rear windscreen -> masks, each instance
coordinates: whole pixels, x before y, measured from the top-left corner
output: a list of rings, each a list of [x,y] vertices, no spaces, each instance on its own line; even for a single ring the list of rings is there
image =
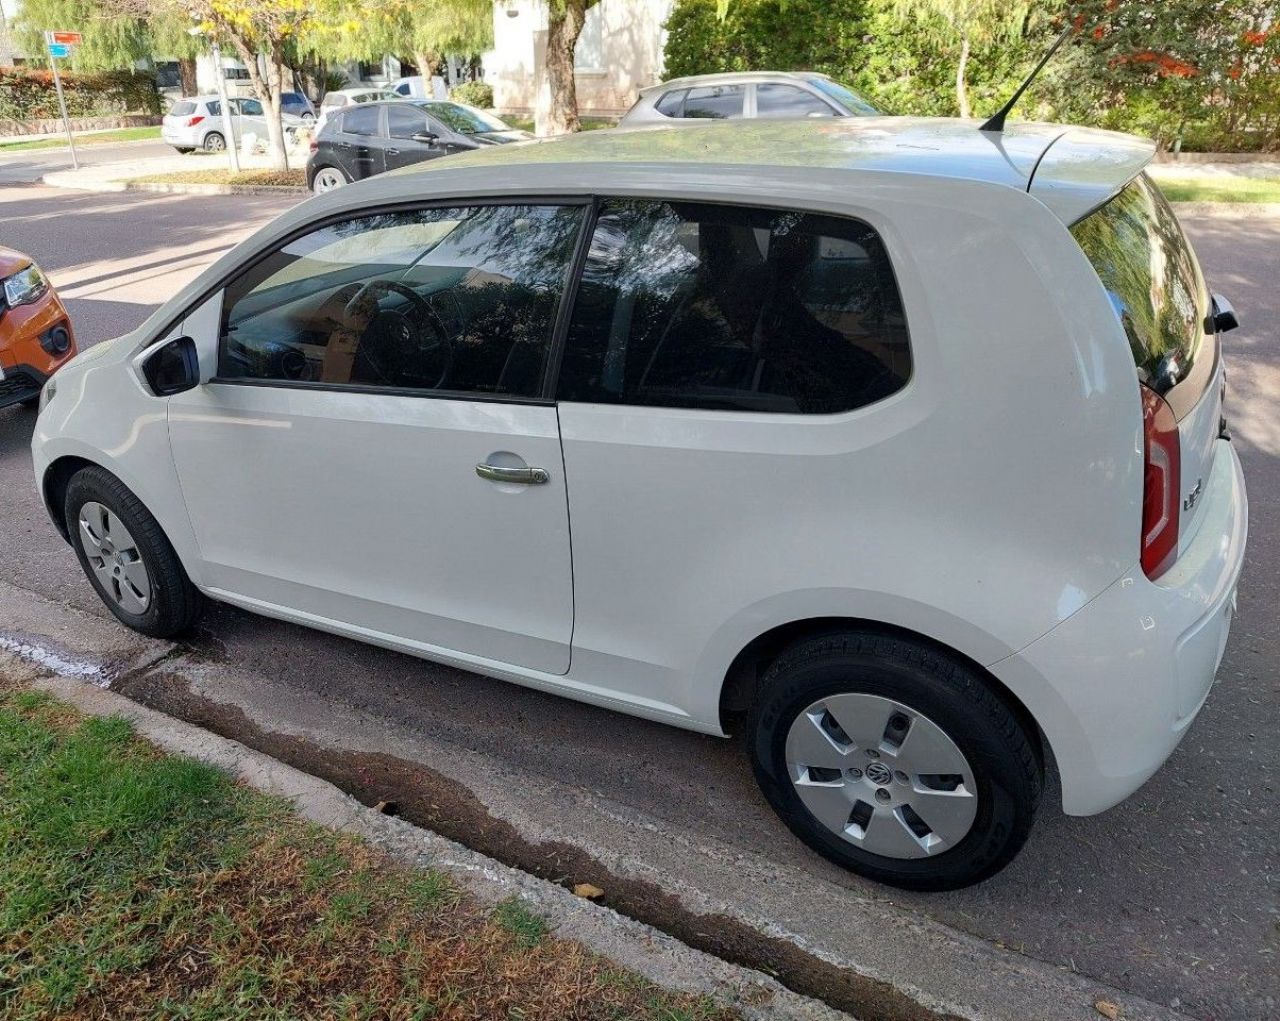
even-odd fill
[[[1199,266],[1170,206],[1147,175],[1143,173],[1106,204],[1070,228],[1095,269],[1124,328],[1141,381],[1163,395],[1191,376],[1207,381],[1211,374],[1216,339],[1204,331],[1210,304]]]
[[[169,116],[187,116],[194,113],[196,108],[195,103],[187,101],[175,102],[169,111]]]

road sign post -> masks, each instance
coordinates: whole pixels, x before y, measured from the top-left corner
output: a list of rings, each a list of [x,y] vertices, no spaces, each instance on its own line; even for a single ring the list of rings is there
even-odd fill
[[[67,137],[72,161],[73,169],[78,169],[79,165],[58,67],[58,60],[69,57],[73,46],[81,41],[81,33],[67,32],[45,32],[45,38],[59,106]]]

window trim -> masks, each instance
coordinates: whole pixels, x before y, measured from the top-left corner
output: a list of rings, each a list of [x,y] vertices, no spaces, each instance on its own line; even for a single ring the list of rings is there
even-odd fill
[[[175,323],[216,293],[221,292],[222,300],[218,315],[217,366],[208,384],[266,387],[287,390],[311,390],[448,400],[461,400],[529,405],[555,406],[554,392],[564,340],[569,323],[565,310],[570,310],[576,295],[580,270],[585,261],[595,224],[597,200],[594,196],[513,196],[473,199],[413,201],[338,213],[311,222],[284,236],[227,275],[201,298],[191,303]],[[522,205],[581,207],[584,212],[572,253],[566,265],[564,284],[552,325],[538,396],[487,394],[482,392],[438,390],[223,376],[219,373],[228,344],[225,329],[226,291],[229,284],[293,241],[338,222],[398,212],[415,212],[427,209]],[[554,360],[556,372],[553,377],[547,373]]]

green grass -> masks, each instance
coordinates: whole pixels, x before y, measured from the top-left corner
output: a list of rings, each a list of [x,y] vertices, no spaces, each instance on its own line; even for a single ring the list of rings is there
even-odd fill
[[[725,1021],[734,1016],[697,997],[674,996],[550,933],[546,922],[513,899],[487,911],[439,872],[404,868],[362,842],[302,822],[282,802],[257,795],[207,765],[157,752],[118,718],[85,718],[43,694],[0,687],[0,1016],[10,1021],[63,1017],[121,1017],[191,1021],[284,1021],[289,1018],[492,1019],[611,1021]]]
[[[617,119],[582,117],[581,122],[582,130],[587,131],[611,128],[617,126]],[[535,123],[533,117],[503,116],[502,120],[513,128],[533,132]]]
[[[1280,203],[1280,178],[1257,178],[1229,176],[1202,177],[1194,176],[1178,177],[1161,174],[1155,178],[1161,190],[1170,201],[1179,202],[1266,203]]]
[[[129,180],[138,183],[178,183],[247,185],[279,187],[306,187],[306,172],[304,168],[292,168],[288,170],[266,169],[250,169],[234,173],[225,167],[186,171],[179,171],[135,177]]]
[[[77,148],[84,146],[106,144],[138,140],[159,139],[161,130],[159,126],[143,126],[137,127],[125,128],[76,136],[75,141]],[[41,140],[17,142],[0,142],[0,153],[31,150],[67,148],[67,140],[64,132]]]

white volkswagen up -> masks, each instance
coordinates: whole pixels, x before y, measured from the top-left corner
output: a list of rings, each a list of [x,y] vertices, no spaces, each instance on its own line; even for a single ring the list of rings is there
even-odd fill
[[[1235,318],[1209,291],[1171,210],[1143,171],[1153,147],[1131,137],[1029,124],[985,134],[967,122],[853,117],[825,122],[719,124],[676,132],[612,132],[450,158],[304,202],[221,259],[129,336],[84,351],[47,386],[33,444],[37,486],[93,585],[119,620],[152,636],[181,633],[208,598],[708,734],[746,727],[756,776],[783,820],[818,853],[868,876],[905,887],[941,889],[977,881],[1004,866],[1026,839],[1052,758],[1068,814],[1100,813],[1130,794],[1165,761],[1206,699],[1226,641],[1246,539],[1245,485],[1224,421],[1221,333]]]

